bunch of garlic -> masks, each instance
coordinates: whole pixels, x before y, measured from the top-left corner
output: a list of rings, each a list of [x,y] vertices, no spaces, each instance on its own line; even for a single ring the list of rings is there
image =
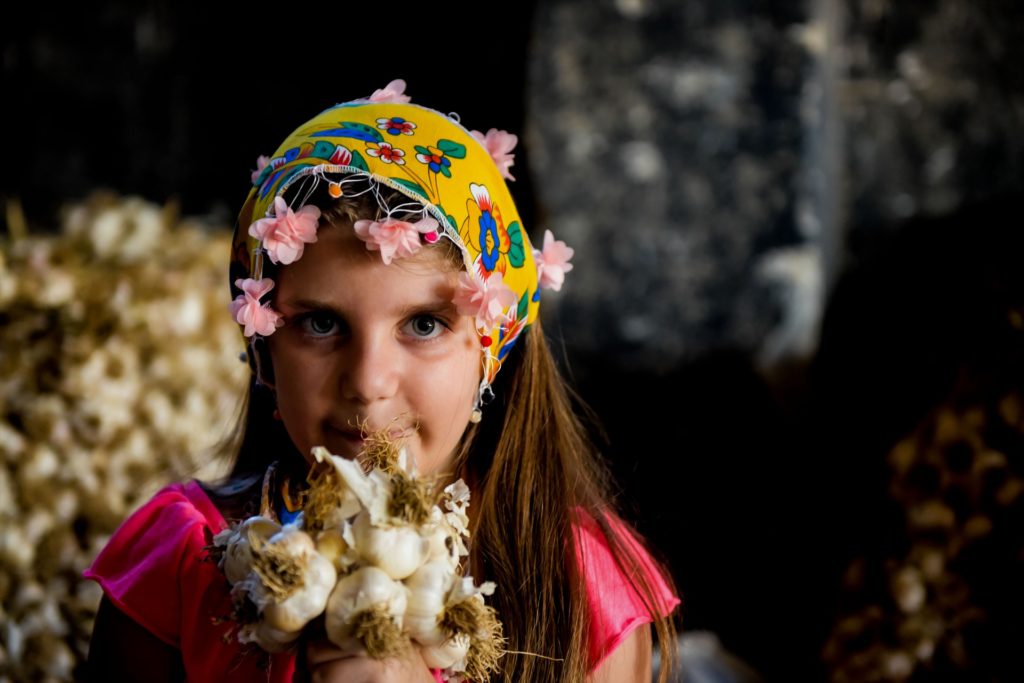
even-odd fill
[[[307,504],[295,526],[281,527],[265,517],[249,518],[235,529],[222,532],[214,540],[220,565],[240,602],[236,615],[248,621],[240,628],[239,638],[275,652],[296,640],[302,627],[323,611],[327,637],[343,651],[380,658],[390,657],[415,644],[429,667],[442,670],[448,680],[487,681],[502,653],[501,624],[483,598],[495,590],[492,583],[475,586],[472,578],[463,575],[467,551],[469,490],[461,480],[445,488],[438,498],[430,481],[417,475],[409,453],[395,448],[387,463],[365,472],[358,462],[333,455],[320,446],[312,451],[319,465],[311,476]],[[277,546],[288,555],[276,564],[276,574],[260,564],[262,554]],[[316,574],[316,580],[289,581],[288,576],[298,576],[298,568]],[[281,591],[276,582],[288,585],[292,592]],[[290,621],[280,620],[281,611],[289,612]],[[282,541],[286,534],[293,542],[286,548]],[[322,575],[329,566],[332,580]]]
[[[335,481],[357,498],[362,508],[339,526],[348,548],[334,560],[341,576],[327,607],[327,637],[344,650],[363,651],[378,657],[388,656],[411,640],[419,646],[428,667],[442,669],[451,680],[466,675],[474,681],[484,681],[495,670],[502,651],[501,628],[493,610],[485,605],[484,598],[495,590],[492,582],[476,587],[471,577],[463,576],[462,559],[467,556],[469,488],[460,479],[447,487],[437,501],[430,482],[418,476],[407,450],[399,450],[389,466],[372,468],[367,474],[357,462],[334,456],[321,447],[312,451],[317,461],[331,466],[337,475]]]
[[[887,554],[867,554],[852,561],[843,576],[843,604],[850,607],[837,615],[822,654],[832,683],[872,680],[893,683],[915,680],[1024,680],[1024,664],[1012,649],[991,647],[994,642],[1013,642],[1020,630],[1018,616],[1021,612],[1019,562],[1024,552],[1019,520],[1024,504],[1024,473],[1020,460],[1024,451],[1024,397],[1016,390],[1001,395],[992,387],[970,382],[932,410],[888,454],[889,475],[886,485],[892,504],[888,532],[895,541]]]

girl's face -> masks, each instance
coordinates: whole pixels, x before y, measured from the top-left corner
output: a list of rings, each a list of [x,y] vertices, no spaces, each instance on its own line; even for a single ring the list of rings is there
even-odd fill
[[[384,265],[378,252],[369,252],[346,221],[319,229],[316,243],[308,244],[300,260],[279,269],[273,307],[284,315],[285,324],[267,338],[281,420],[295,445],[310,461],[312,446],[322,445],[334,454],[353,459],[362,448],[359,424],[369,432],[385,429],[406,444],[423,474],[449,473],[452,454],[467,426],[482,373],[480,346],[471,317],[458,315],[453,302],[457,277],[440,247],[424,247],[414,256]]]

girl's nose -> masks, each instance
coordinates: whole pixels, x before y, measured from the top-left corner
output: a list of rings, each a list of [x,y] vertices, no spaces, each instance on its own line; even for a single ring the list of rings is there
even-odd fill
[[[400,369],[398,356],[395,352],[393,340],[374,338],[368,335],[359,336],[352,335],[341,379],[343,398],[366,405],[376,401],[392,398],[398,389]]]

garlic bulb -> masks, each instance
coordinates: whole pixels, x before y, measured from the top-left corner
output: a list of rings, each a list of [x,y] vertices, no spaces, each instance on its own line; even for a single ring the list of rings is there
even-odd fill
[[[271,577],[266,574],[279,567],[291,574],[298,570],[298,576],[283,574],[272,578],[279,580],[277,599],[268,601],[263,609],[263,620],[272,628],[287,632],[296,632],[323,611],[337,578],[333,564],[318,553],[312,539],[306,533],[291,525],[287,525],[264,546],[255,548],[254,567],[266,586]]]
[[[281,530],[281,525],[265,517],[258,516],[247,519],[235,529],[226,529],[215,535],[213,541],[215,546],[223,547],[224,551],[219,564],[229,582],[234,584],[243,580],[252,569],[253,558],[252,549],[252,537],[255,533],[262,541],[266,541]]]
[[[409,592],[404,622],[409,636],[423,645],[430,646],[440,645],[446,637],[440,626],[440,618],[443,614],[448,594],[456,579],[455,570],[446,560],[430,562],[422,566],[404,582]]]
[[[352,527],[355,542],[354,546],[360,557],[367,563],[378,567],[394,579],[404,579],[417,570],[426,558],[430,545],[429,540],[421,536],[415,528],[407,526],[375,526],[367,512],[363,512],[356,517]]]
[[[407,590],[401,583],[390,578],[384,571],[372,566],[364,566],[338,581],[327,603],[326,618],[326,631],[329,639],[343,650],[353,653],[365,651],[376,657],[380,652],[391,651],[407,642],[401,633],[402,617],[407,607]],[[362,644],[356,635],[362,636],[367,642]]]

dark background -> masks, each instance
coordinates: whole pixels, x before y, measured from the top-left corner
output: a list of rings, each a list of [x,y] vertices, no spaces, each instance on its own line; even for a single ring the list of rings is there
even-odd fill
[[[298,4],[270,13],[245,6],[120,2],[50,8],[25,5],[3,28],[5,150],[0,195],[19,200],[33,230],[55,229],[59,207],[103,187],[180,207],[229,225],[248,190],[249,170],[300,122],[336,102],[366,95],[400,76],[416,102],[459,115],[468,128],[522,131],[512,190],[535,242],[544,227],[565,228],[580,256],[562,297],[546,312],[548,329],[569,373],[607,431],[605,448],[622,487],[622,505],[668,560],[683,594],[683,630],[709,629],[772,681],[825,679],[822,649],[841,608],[841,573],[855,557],[884,559],[900,538],[887,488],[886,452],[934,407],[968,384],[977,395],[1020,388],[1020,332],[1007,315],[1024,307],[1019,213],[1024,155],[1024,19],[1015,2],[921,2],[636,2],[543,2],[451,8]],[[786,288],[757,276],[762,261],[784,248],[811,255],[819,279],[803,287],[821,307],[802,328],[813,342],[765,355],[765,342],[796,311]],[[663,161],[646,177],[647,149],[622,143],[637,127],[650,129]],[[596,152],[583,154],[576,134],[587,129]],[[823,42],[805,29],[832,25]],[[643,308],[643,324],[623,318]]]

